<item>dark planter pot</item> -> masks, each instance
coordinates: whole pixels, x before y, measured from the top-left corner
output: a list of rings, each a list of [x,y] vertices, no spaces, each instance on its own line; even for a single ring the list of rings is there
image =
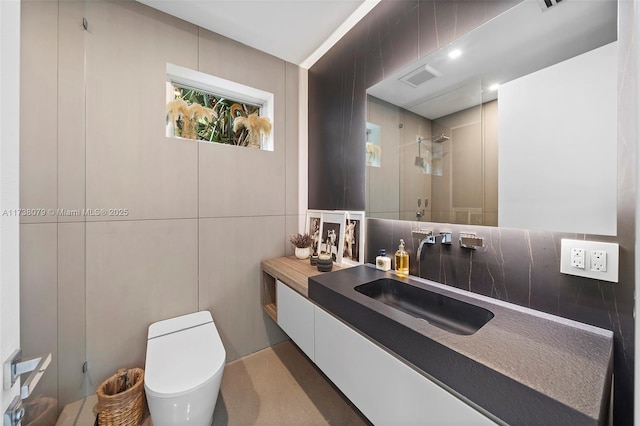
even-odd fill
[[[327,259],[319,257],[317,261],[317,267],[318,271],[323,272],[328,272],[332,270],[333,265],[333,261],[331,257],[325,258]]]

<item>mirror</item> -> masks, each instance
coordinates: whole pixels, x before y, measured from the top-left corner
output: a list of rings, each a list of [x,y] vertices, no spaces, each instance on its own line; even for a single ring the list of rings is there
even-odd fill
[[[616,135],[615,101],[616,91],[616,58],[607,53],[588,56],[609,44],[615,53],[617,3],[605,0],[553,2],[548,9],[544,1],[525,1],[466,35],[410,65],[367,90],[366,191],[366,208],[368,217],[581,232],[615,235]],[[601,180],[613,187],[613,198],[595,200],[596,207],[578,203],[579,214],[598,224],[580,223],[578,231],[551,214],[547,223],[537,209],[553,210],[559,196],[550,192],[544,176],[555,163],[560,175],[565,167],[573,167],[580,183],[569,188],[590,186],[584,179],[593,161],[597,161]],[[608,69],[593,76],[598,82],[581,81],[577,87],[588,95],[596,106],[586,106],[582,96],[564,93],[592,67],[582,60],[583,55],[598,64],[606,62]],[[549,118],[536,109],[535,96],[531,92],[537,81],[550,78],[548,72],[555,76],[545,100],[560,119]],[[587,152],[592,144],[598,144],[598,152],[588,159],[570,153],[570,141],[581,140]],[[602,97],[591,89],[606,78],[607,100],[613,92],[613,105],[601,101]],[[538,147],[540,158],[521,147],[530,134],[538,135],[529,145]],[[607,110],[597,113],[597,128],[590,128],[588,115],[595,108]],[[551,177],[554,187],[562,188],[561,175]],[[574,205],[573,189],[563,197]],[[605,160],[601,154],[611,151]],[[580,107],[589,108],[585,114]],[[525,192],[520,199],[517,192]],[[569,152],[556,152],[561,148]]]

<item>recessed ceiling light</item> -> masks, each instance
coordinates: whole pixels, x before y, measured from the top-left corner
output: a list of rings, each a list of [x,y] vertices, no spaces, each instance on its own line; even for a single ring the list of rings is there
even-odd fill
[[[490,91],[494,91],[498,90],[499,86],[499,84],[495,83],[497,84],[492,84],[489,88]]]
[[[459,57],[462,53],[461,50],[457,49],[455,49],[451,51],[450,50],[449,54],[448,54],[451,59],[455,59]]]

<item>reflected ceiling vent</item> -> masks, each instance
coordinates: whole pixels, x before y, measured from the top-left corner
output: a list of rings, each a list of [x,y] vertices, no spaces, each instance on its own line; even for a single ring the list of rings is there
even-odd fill
[[[545,11],[567,0],[538,0],[538,2],[542,10]]]
[[[421,85],[434,78],[438,77],[442,74],[428,65],[421,65],[420,67],[410,72],[399,79],[409,85],[415,88]]]

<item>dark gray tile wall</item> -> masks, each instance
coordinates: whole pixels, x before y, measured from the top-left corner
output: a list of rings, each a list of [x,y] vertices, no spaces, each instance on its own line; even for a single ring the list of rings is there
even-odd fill
[[[391,255],[396,251],[400,237],[405,240],[411,257],[411,274],[542,311],[609,329],[615,331],[614,366],[615,381],[614,400],[614,425],[633,424],[634,327],[633,311],[635,284],[634,280],[636,179],[635,158],[638,73],[636,67],[638,48],[633,32],[637,25],[637,0],[619,2],[619,68],[620,78],[618,154],[618,237],[612,238],[580,234],[556,233],[513,229],[418,223],[376,219],[367,219],[366,262],[373,262],[380,248],[386,248]],[[521,1],[492,1],[383,1],[309,70],[309,208],[365,210],[364,160],[366,89],[404,66],[445,45]],[[559,274],[560,241],[563,237],[620,243],[620,283],[614,284]],[[415,261],[418,240],[411,239],[411,231],[421,227],[453,231],[454,245],[428,247],[423,262]],[[456,245],[459,231],[474,231],[485,239],[487,246],[484,250],[469,251]]]

